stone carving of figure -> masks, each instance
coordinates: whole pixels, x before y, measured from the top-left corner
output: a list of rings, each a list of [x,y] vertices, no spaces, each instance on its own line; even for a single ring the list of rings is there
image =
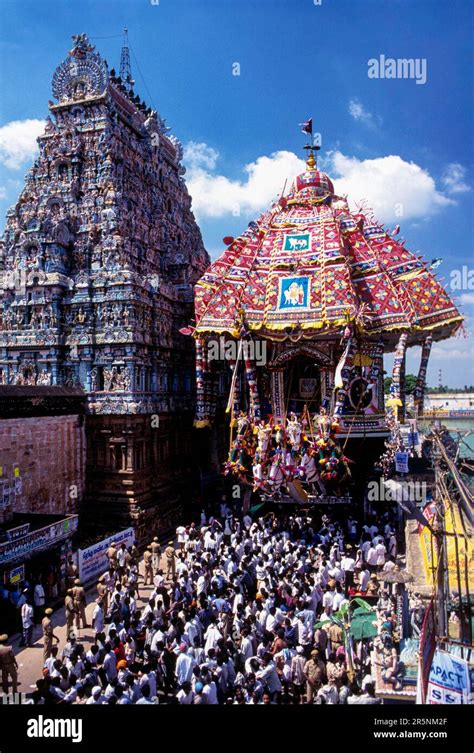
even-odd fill
[[[38,376],[36,382],[37,385],[50,385],[51,383],[51,374],[45,371],[42,371]]]
[[[90,372],[91,391],[96,391],[98,386],[98,371],[97,367],[93,367]]]
[[[131,377],[130,370],[128,367],[124,367],[122,371],[123,377],[123,389],[127,391],[130,390],[131,382]]]
[[[74,321],[79,324],[84,324],[86,320],[86,316],[82,307],[81,306],[79,310],[76,314]]]
[[[108,369],[104,367],[104,390],[109,392],[112,388],[112,383],[114,379],[114,369]]]

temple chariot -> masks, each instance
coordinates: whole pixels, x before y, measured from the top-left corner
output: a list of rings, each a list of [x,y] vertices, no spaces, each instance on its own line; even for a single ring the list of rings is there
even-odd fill
[[[306,170],[295,178],[288,193],[282,196],[237,238],[225,238],[226,250],[213,262],[195,288],[197,408],[195,425],[200,428],[212,425],[215,414],[218,373],[224,361],[228,374],[229,454],[224,471],[264,497],[279,501],[289,498],[302,503],[326,497],[343,498],[354,470],[350,455],[351,440],[364,438],[366,448],[377,438],[379,455],[384,442],[404,418],[404,377],[406,348],[421,345],[421,358],[414,400],[421,412],[431,343],[451,337],[461,325],[463,318],[425,260],[407,249],[399,236],[399,228],[386,229],[366,207],[351,211],[346,197],[338,196],[328,175],[318,170],[313,149],[309,149]],[[389,399],[384,400],[384,354],[395,352]]]

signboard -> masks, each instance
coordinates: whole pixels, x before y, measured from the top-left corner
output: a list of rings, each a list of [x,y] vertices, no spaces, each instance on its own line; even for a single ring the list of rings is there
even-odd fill
[[[395,453],[395,468],[397,473],[408,473],[408,456],[409,458],[408,452],[399,452]]]
[[[399,430],[405,447],[417,447],[420,443],[419,434],[415,427],[413,423],[406,423],[408,424],[400,425]]]
[[[468,705],[470,701],[470,679],[468,662],[445,651],[437,649],[434,654],[429,676],[426,703],[430,705],[458,705],[463,704]]]
[[[7,531],[6,534],[9,541],[14,541],[28,534],[30,529],[30,523],[26,523],[26,524],[13,528]]]
[[[78,549],[77,556],[77,564],[79,573],[79,577],[84,584],[92,581],[107,570],[108,566],[108,562],[106,554],[107,550],[113,542],[120,546],[123,542],[128,547],[133,544],[135,537],[134,528],[127,528],[85,549]]]
[[[8,580],[11,585],[17,585],[25,579],[25,569],[24,565],[20,565],[20,566],[15,568],[10,571]]]
[[[14,541],[10,541],[0,544],[0,564],[22,558],[26,558],[30,556],[34,553],[48,548],[56,543],[69,536],[77,529],[78,523],[78,515],[73,515],[69,517],[45,527],[29,533]]]

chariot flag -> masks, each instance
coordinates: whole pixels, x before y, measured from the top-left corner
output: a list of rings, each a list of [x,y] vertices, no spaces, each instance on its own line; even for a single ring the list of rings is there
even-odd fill
[[[312,118],[311,118],[304,122],[305,123],[300,123],[301,128],[303,133],[312,134],[313,129],[313,125]]]

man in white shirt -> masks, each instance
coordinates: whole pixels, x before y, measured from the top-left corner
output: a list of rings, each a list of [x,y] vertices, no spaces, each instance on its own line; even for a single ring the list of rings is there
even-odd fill
[[[368,584],[370,577],[370,573],[367,567],[365,565],[360,571],[358,576],[359,586],[359,591],[366,592]]]
[[[378,568],[382,568],[385,565],[386,548],[384,544],[380,541],[375,547],[376,559],[376,564]]]
[[[180,550],[184,549],[184,545],[186,540],[186,528],[182,525],[177,527],[176,532],[177,539]]]
[[[176,695],[177,700],[180,705],[192,705],[194,700],[195,695],[192,689],[190,683],[186,683],[178,692]]]
[[[93,612],[92,619],[92,625],[97,633],[103,632],[105,623],[104,606],[104,602],[99,598],[95,601],[97,602]]]
[[[116,656],[112,648],[110,643],[106,643],[105,647],[106,653],[104,658],[103,665],[104,671],[108,682],[117,677]]]
[[[332,606],[334,598],[334,591],[329,588],[328,588],[323,595],[322,603],[323,607],[324,608],[328,607],[332,608]]]
[[[42,614],[44,610],[45,600],[45,592],[40,578],[34,588],[33,601],[35,612],[38,617]]]
[[[141,697],[136,701],[136,705],[154,705],[155,701],[151,699],[150,694],[151,696],[150,686],[146,684],[141,688]]]
[[[175,673],[178,685],[182,685],[187,682],[191,681],[193,674],[193,669],[196,664],[196,662],[193,656],[187,653],[188,645],[183,642],[179,648],[180,652],[177,659],[175,669]]]
[[[102,690],[100,686],[94,686],[92,689],[91,697],[87,700],[86,705],[100,705],[104,703],[105,699],[102,694]]]
[[[350,589],[353,585],[355,564],[355,560],[351,554],[349,550],[346,555],[342,557],[341,563],[341,567],[344,573],[344,581],[346,592],[347,594],[349,587]]]
[[[367,552],[366,559],[368,566],[369,564],[369,569],[373,572],[377,569],[378,554],[375,546],[371,546]]]
[[[26,600],[21,609],[21,614],[23,633],[23,640],[21,644],[28,647],[32,647],[32,640],[34,621],[34,610],[30,598],[25,593]]]
[[[262,660],[262,669],[256,673],[256,677],[269,692],[273,700],[281,692],[282,686],[274,663],[270,654],[269,653],[265,653]]]

